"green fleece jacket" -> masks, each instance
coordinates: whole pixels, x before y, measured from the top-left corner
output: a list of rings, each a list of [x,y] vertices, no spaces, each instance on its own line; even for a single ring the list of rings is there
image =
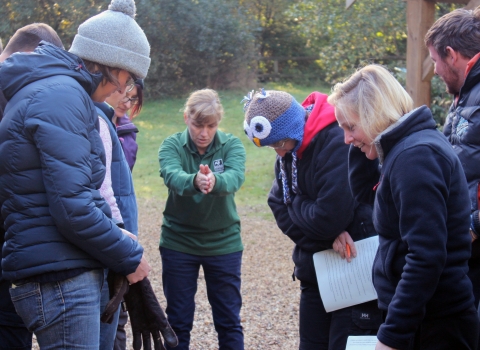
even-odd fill
[[[160,175],[168,189],[168,197],[163,216],[162,232],[160,242],[160,246],[177,251],[190,254],[206,256],[223,255],[243,250],[240,222],[234,199],[235,192],[239,190],[244,181],[246,153],[242,143],[238,138],[218,130],[212,143],[204,155],[200,155],[194,147],[187,129],[183,132],[174,134],[164,140],[159,151]],[[216,181],[213,191],[206,195],[197,190],[194,186],[194,179],[199,169],[200,164],[208,165],[215,175]]]

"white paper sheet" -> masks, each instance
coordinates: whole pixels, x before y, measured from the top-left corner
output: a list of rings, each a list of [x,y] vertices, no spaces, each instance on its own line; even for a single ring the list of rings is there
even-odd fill
[[[347,340],[346,350],[375,350],[375,347],[377,343],[377,337],[375,336],[349,336]]]
[[[373,263],[378,247],[378,236],[375,236],[355,242],[357,256],[349,264],[345,259],[341,259],[340,255],[331,249],[315,253],[313,256],[316,273],[321,297],[326,311],[330,312],[350,306],[360,304],[378,298],[372,282],[372,269]]]

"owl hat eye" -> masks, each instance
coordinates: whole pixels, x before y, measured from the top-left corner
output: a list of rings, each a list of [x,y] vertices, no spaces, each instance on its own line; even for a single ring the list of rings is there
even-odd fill
[[[281,140],[290,139],[295,140],[297,145],[301,145],[305,123],[305,117],[306,113],[304,108],[296,102],[292,95],[285,92],[272,90],[266,91],[263,88],[260,92],[247,94],[244,99],[246,101],[244,112],[245,112],[244,129],[246,134],[253,143],[259,147],[270,145]]]
[[[248,137],[259,147],[261,147],[261,141],[269,136],[272,128],[271,123],[265,117],[261,116],[256,116],[251,119],[249,126],[245,120],[244,125],[245,131]]]

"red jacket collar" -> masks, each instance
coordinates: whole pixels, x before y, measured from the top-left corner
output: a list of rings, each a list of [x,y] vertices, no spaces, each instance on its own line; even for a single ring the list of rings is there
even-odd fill
[[[327,126],[336,121],[335,117],[334,108],[332,105],[328,104],[327,99],[328,95],[317,92],[313,92],[303,101],[302,106],[305,108],[313,104],[314,106],[306,122],[304,130],[304,134],[301,146],[297,151],[298,158],[301,159],[303,152],[308,146],[315,135]]]

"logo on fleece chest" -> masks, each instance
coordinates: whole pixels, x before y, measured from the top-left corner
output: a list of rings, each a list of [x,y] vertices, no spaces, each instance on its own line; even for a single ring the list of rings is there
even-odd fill
[[[215,159],[217,160],[213,160],[214,172],[216,173],[220,173],[224,172],[224,164],[223,159]]]

